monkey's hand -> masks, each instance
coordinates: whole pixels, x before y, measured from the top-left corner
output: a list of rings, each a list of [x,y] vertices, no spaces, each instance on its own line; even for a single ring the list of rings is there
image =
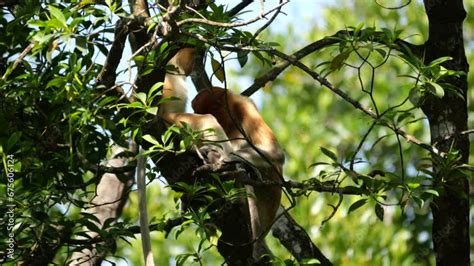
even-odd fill
[[[202,160],[204,164],[196,168],[193,172],[193,177],[205,177],[211,174],[219,174],[219,176],[226,178],[230,177],[238,172],[245,172],[241,166],[242,162],[237,160],[230,161],[227,156],[222,154],[222,150],[213,146],[201,146],[197,152],[199,152],[198,155]]]
[[[202,159],[204,164],[222,164],[223,161],[227,158],[223,150],[216,146],[212,145],[204,145],[196,149],[196,152],[201,159]]]

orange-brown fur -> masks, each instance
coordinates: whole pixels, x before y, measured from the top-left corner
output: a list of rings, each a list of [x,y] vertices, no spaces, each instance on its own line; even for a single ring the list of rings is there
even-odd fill
[[[163,98],[169,98],[171,97],[180,98],[161,104],[160,109],[160,114],[171,113],[183,113],[185,110],[187,100],[186,77],[190,75],[193,69],[194,64],[195,48],[181,48],[176,54],[167,64],[175,68],[167,72],[165,77],[162,94]]]
[[[195,52],[195,48],[181,48],[176,54],[168,63],[176,69],[171,72],[166,74],[163,89],[163,97],[175,97],[179,99],[169,101],[160,105],[159,114],[167,123],[181,126],[183,122],[188,124],[193,130],[213,129],[215,134],[208,134],[204,137],[206,141],[216,141],[223,148],[224,154],[230,153],[232,149],[229,143],[224,140],[228,139],[224,131],[221,126],[213,116],[208,114],[204,115],[196,114],[184,113],[187,99],[186,77],[190,75],[193,69]]]
[[[272,131],[265,122],[254,104],[249,98],[235,94],[222,88],[215,87],[210,90],[203,90],[196,96],[192,103],[193,108],[196,113],[207,114],[212,114],[223,128],[230,140],[233,150],[233,158],[246,161],[256,167],[259,171],[262,178],[267,181],[279,182],[284,161],[284,155],[282,150]],[[264,235],[268,230],[272,224],[279,206],[281,197],[281,191],[280,187],[274,186],[246,186],[247,190],[254,193],[255,198],[249,198],[249,206],[251,227],[252,227],[253,238],[263,242]]]
[[[183,48],[170,60],[169,65],[173,65],[178,71],[166,74],[163,90],[163,97],[176,97],[181,99],[167,102],[161,105],[159,115],[169,123],[180,125],[185,122],[194,130],[214,129],[215,136],[208,136],[203,140],[219,141],[224,151],[223,161],[229,155],[234,159],[247,162],[255,166],[259,171],[259,175],[265,180],[279,182],[284,161],[284,156],[281,148],[271,130],[265,122],[251,100],[245,97],[231,93],[219,88],[214,88],[200,92],[193,101],[193,108],[197,114],[184,113],[187,96],[185,78],[191,73],[193,65],[194,49],[190,48]],[[264,244],[263,239],[269,228],[272,224],[281,199],[281,189],[276,186],[252,186],[247,185],[246,190],[256,196],[248,198],[248,217],[254,242],[254,259],[259,256],[257,249]]]

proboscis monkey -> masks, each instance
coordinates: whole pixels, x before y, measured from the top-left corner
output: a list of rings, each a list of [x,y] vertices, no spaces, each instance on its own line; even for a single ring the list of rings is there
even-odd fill
[[[180,124],[185,121],[193,130],[214,129],[216,135],[206,139],[220,141],[231,139],[231,142],[221,142],[225,155],[230,154],[237,160],[246,161],[259,169],[259,175],[265,179],[278,182],[281,174],[284,157],[283,153],[271,130],[263,120],[252,101],[247,98],[233,94],[224,94],[225,90],[216,88],[211,91],[216,94],[209,94],[205,91],[201,92],[193,102],[193,106],[198,114],[184,113],[187,94],[185,79],[191,72],[194,53],[193,48],[183,48],[170,60],[169,64],[174,66],[176,71],[167,73],[164,84],[163,97],[173,97],[180,98],[162,104],[159,115],[170,124]],[[255,259],[264,252],[259,247],[265,247],[263,239],[272,223],[281,198],[281,191],[279,187],[259,187],[245,186],[248,192],[254,194],[255,198],[249,198],[242,206],[244,214],[247,213],[247,219],[238,214],[222,214],[230,216],[218,222],[223,233],[224,241],[221,250],[228,249],[224,252],[231,257],[235,254],[235,257],[247,254]],[[235,120],[230,119],[229,113],[224,108],[224,99],[229,100],[231,113],[235,116]],[[234,123],[234,120],[252,140],[250,145]],[[228,257],[229,262],[236,261],[239,265],[241,260]],[[245,243],[254,244],[254,248],[245,247]],[[243,264],[247,263],[247,258],[243,258]],[[236,224],[240,222],[247,223],[250,225]],[[245,236],[249,230],[252,236]],[[225,160],[225,156],[219,159]],[[253,148],[257,148],[258,152]]]
[[[173,98],[161,104],[159,110],[159,115],[167,124],[176,124],[179,126],[186,122],[193,130],[201,130],[210,129],[214,130],[214,134],[208,134],[204,137],[203,141],[215,141],[217,145],[221,146],[223,150],[223,154],[229,154],[232,150],[230,143],[226,141],[228,139],[223,129],[214,117],[209,114],[200,114],[184,113],[186,105],[188,92],[186,86],[186,77],[190,75],[193,69],[195,52],[195,48],[190,48],[186,47],[180,49],[168,63],[173,69],[166,73],[162,93],[163,98]]]
[[[235,94],[222,88],[214,87],[214,88],[200,91],[192,102],[192,107],[196,113],[213,115],[217,120],[224,130],[232,145],[233,151],[231,154],[231,159],[240,160],[252,165],[258,169],[259,175],[264,181],[280,182],[281,173],[284,161],[284,153],[272,131],[262,118],[255,105],[249,98]],[[271,226],[275,217],[278,208],[280,204],[281,194],[281,188],[277,186],[254,186],[246,185],[246,190],[255,196],[248,199],[249,211],[253,242],[255,240],[254,258],[258,259],[259,253],[258,246],[264,246],[264,236]]]

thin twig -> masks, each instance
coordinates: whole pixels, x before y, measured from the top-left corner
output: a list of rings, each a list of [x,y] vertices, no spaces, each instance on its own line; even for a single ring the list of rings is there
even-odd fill
[[[356,157],[369,135],[375,127],[376,123],[377,125],[376,121],[373,121],[366,133],[363,136],[361,140],[355,150],[350,161],[350,164],[349,169],[352,171],[354,171],[354,165]]]
[[[474,133],[474,129],[469,129],[467,130],[465,130],[458,133],[461,135],[468,135]]]
[[[230,23],[214,21],[208,20],[209,19],[191,18],[185,19],[177,22],[178,27],[184,24],[188,24],[192,23],[203,24],[213,26],[228,28],[231,28],[245,26],[253,23],[262,19],[262,16],[258,16],[254,18],[246,21],[238,22],[234,22]],[[264,16],[273,12],[289,2],[289,0],[287,0],[266,12],[262,15]]]
[[[206,19],[206,17],[200,13],[200,12],[193,8],[187,5],[185,6],[186,8],[187,9],[193,12],[197,15],[201,17],[202,19]]]
[[[330,205],[328,206],[331,206],[333,210],[331,212],[321,223],[321,227],[323,227],[337,212],[337,211],[341,205],[343,200],[343,195],[341,194],[339,194],[338,202],[337,202],[336,206]]]
[[[22,52],[19,56],[14,62],[10,70],[7,70],[5,73],[2,77],[3,81],[4,80],[9,76],[9,74],[13,72],[19,64],[31,50],[34,46],[34,43],[30,43]]]
[[[276,11],[268,21],[254,33],[252,38],[248,41],[248,44],[250,44],[257,38],[259,34],[265,30],[276,18],[281,12],[281,7],[276,10]],[[280,0],[280,4],[281,3],[283,2]]]
[[[316,41],[295,52],[291,55],[295,60],[299,60],[314,52],[340,42],[340,38],[353,35],[353,31],[342,30],[332,35]],[[283,60],[278,63],[269,71],[263,75],[255,79],[254,83],[241,94],[248,96],[252,95],[254,93],[268,82],[272,81],[291,64],[288,60]],[[382,32],[376,32],[373,41],[387,46],[391,49],[398,51],[402,53],[406,53],[406,49],[408,49],[416,55],[423,53],[423,45],[415,45],[400,39],[396,39],[392,44],[388,43],[382,38],[383,34]]]

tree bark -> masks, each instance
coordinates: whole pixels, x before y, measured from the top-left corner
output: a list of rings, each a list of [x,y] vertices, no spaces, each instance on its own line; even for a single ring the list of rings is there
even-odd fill
[[[439,188],[440,195],[434,199],[431,205],[433,216],[432,236],[437,265],[470,265],[469,210],[469,184],[468,177],[459,171],[443,171],[441,163],[445,160],[432,155],[435,174],[433,182],[435,187]],[[462,157],[458,164],[468,163],[469,153],[469,140],[467,135],[461,134],[467,127],[467,75],[459,77],[451,77],[446,81],[455,86],[464,97],[460,97],[448,92],[443,98],[439,99],[432,96],[427,99],[421,108],[429,119],[431,138],[431,143],[440,151],[446,153],[456,149]],[[447,69],[468,72],[469,67],[464,52],[462,23],[466,16],[462,0],[424,0],[425,7],[429,20],[429,37],[425,45],[425,61],[430,62],[438,57],[449,56],[454,59],[443,64]]]
[[[287,249],[298,261],[305,259],[315,258],[319,260],[321,266],[330,266],[334,265],[331,262],[311,240],[311,239],[305,230],[291,217],[289,213],[285,212],[282,207],[280,207],[277,216],[284,212],[276,221],[272,228],[272,233]]]
[[[126,172],[127,182],[123,182],[118,178],[116,174],[108,173],[103,175],[96,189],[96,195],[92,201],[94,207],[86,211],[96,216],[99,221],[97,225],[99,228],[103,226],[105,221],[111,218],[114,219],[120,216],[122,210],[128,198],[128,193],[133,182],[134,171]],[[92,248],[73,253],[71,260],[69,262],[74,265],[100,265],[100,263],[106,254],[98,254],[95,244]],[[113,145],[111,154],[107,166],[114,167],[121,167],[127,164],[129,158],[119,157],[126,149],[117,145]],[[97,232],[91,231],[85,227],[84,229],[91,239],[98,236]],[[135,150],[132,144],[129,150]]]

